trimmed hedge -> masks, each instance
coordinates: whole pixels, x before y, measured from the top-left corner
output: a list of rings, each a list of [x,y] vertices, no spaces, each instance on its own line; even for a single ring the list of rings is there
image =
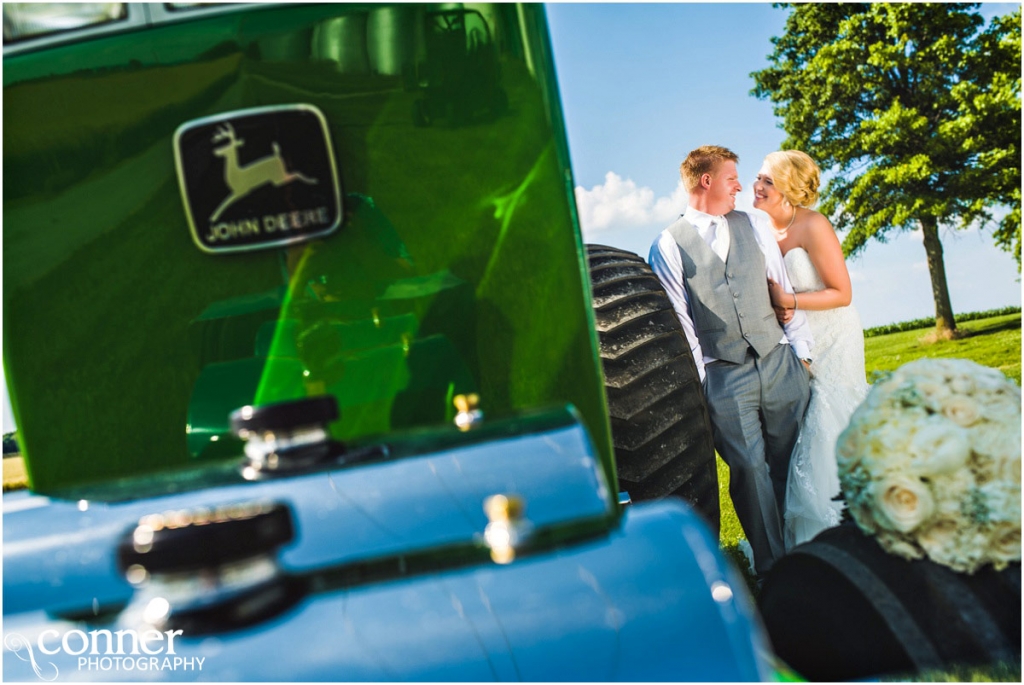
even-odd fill
[[[864,337],[870,337],[917,329],[929,328],[935,325],[935,317],[930,317],[869,328],[864,330]],[[954,319],[957,323],[961,322],[1019,313],[1021,313],[1021,307],[1005,307],[1000,309],[958,314],[954,315]]]

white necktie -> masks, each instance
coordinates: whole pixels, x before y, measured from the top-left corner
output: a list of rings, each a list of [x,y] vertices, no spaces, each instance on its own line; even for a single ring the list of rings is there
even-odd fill
[[[726,261],[731,241],[729,227],[727,221],[722,217],[715,217],[712,222],[712,226],[714,229],[714,235],[711,247],[714,252],[718,255],[723,262]]]

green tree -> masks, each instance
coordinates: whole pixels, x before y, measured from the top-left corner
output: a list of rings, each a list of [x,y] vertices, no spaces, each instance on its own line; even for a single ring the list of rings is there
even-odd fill
[[[1014,251],[1020,269],[1020,107],[1021,8],[986,25],[975,4],[885,3],[776,4],[791,10],[784,34],[774,38],[769,68],[753,73],[756,97],[770,100],[788,136],[783,146],[807,151],[831,177],[823,190],[821,209],[845,235],[843,246],[846,255],[857,254],[873,237],[884,243],[891,232],[922,228],[936,309],[936,333],[943,338],[955,336],[956,328],[947,286],[939,228],[965,228],[973,222],[991,223],[993,208],[1010,207],[993,236],[1001,248]]]
[[[4,455],[11,454],[18,454],[20,451],[17,440],[17,431],[3,434],[2,438],[3,452]]]

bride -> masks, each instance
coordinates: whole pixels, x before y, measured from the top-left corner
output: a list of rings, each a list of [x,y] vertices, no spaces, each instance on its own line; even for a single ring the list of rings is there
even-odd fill
[[[843,504],[835,499],[840,491],[835,454],[836,440],[867,393],[863,331],[857,311],[851,306],[852,289],[840,243],[827,217],[811,209],[819,197],[820,170],[812,159],[803,152],[788,150],[769,153],[754,183],[754,207],[766,213],[784,259],[795,293],[787,293],[779,284],[768,283],[773,306],[783,322],[798,308],[805,311],[814,339],[810,401],[791,460],[785,507],[785,542],[788,550],[839,523]]]

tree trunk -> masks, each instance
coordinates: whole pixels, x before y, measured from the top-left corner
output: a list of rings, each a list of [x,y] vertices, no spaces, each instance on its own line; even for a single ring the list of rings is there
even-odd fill
[[[937,339],[950,339],[958,336],[949,295],[944,264],[943,250],[938,233],[937,222],[934,217],[924,217],[919,220],[923,233],[923,239],[931,281],[933,296],[935,304],[935,335]]]

